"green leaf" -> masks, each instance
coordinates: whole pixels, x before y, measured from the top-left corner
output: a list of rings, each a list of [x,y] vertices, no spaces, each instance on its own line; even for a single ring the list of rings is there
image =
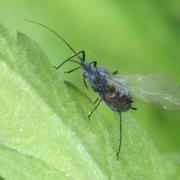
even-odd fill
[[[180,154],[176,153],[170,153],[162,155],[163,168],[165,176],[167,180],[180,180]]]
[[[0,176],[0,180],[6,180],[1,176]]]
[[[86,116],[93,107],[91,100],[81,91],[69,82],[64,82],[56,73],[45,54],[37,44],[21,33],[17,33],[17,38],[15,39],[9,34],[7,30],[0,26],[0,100],[1,104],[0,117],[0,174],[6,179],[77,179],[138,179],[163,179],[159,154],[149,137],[132,116],[128,113],[123,113],[123,141],[119,161],[117,161],[116,156],[118,146],[119,134],[118,116],[107,116],[97,111],[90,122]]]

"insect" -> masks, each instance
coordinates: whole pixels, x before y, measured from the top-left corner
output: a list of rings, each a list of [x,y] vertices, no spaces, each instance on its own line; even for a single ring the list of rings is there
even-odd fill
[[[73,55],[65,60],[59,65],[54,67],[56,70],[62,67],[65,63],[69,62],[73,62],[79,65],[79,66],[64,73],[71,73],[79,69],[82,69],[83,75],[84,84],[86,88],[88,88],[86,80],[92,88],[99,96],[94,103],[94,107],[88,115],[89,120],[95,111],[102,101],[112,110],[118,113],[120,117],[119,126],[120,130],[119,139],[119,144],[117,154],[117,160],[121,149],[122,139],[122,113],[127,111],[131,109],[136,111],[136,108],[132,106],[133,102],[132,97],[132,93],[145,101],[152,103],[165,109],[173,110],[180,109],[180,87],[173,81],[161,75],[123,75],[117,76],[118,70],[111,73],[104,68],[97,67],[97,62],[95,61],[88,63],[85,55],[85,51],[81,51],[77,52],[71,46],[65,39],[53,30],[46,26],[38,22],[26,19],[25,20],[31,23],[34,23],[46,29],[54,34],[64,42],[73,53]],[[75,57],[79,57],[79,61],[74,60]]]

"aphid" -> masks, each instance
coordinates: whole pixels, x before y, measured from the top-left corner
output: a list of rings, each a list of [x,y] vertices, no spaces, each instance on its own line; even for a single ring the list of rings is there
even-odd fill
[[[48,27],[40,23],[26,19],[25,20],[29,22],[34,23],[48,30],[54,34],[64,42],[69,48],[73,52],[72,56],[65,60],[59,65],[54,67],[56,70],[63,66],[66,62],[73,62],[79,65],[79,66],[71,70],[64,72],[66,73],[70,73],[82,68],[84,84],[87,89],[88,87],[86,81],[88,81],[93,90],[97,93],[99,97],[95,100],[93,110],[89,113],[88,118],[90,119],[92,115],[95,111],[102,101],[111,109],[119,113],[120,119],[120,132],[119,145],[117,153],[117,160],[121,149],[122,139],[122,112],[128,111],[129,109],[136,110],[136,108],[132,106],[133,101],[131,93],[144,100],[148,102],[153,103],[165,109],[173,110],[180,109],[180,88],[174,81],[170,80],[165,77],[161,75],[126,75],[117,77],[118,70],[111,73],[104,68],[97,67],[97,62],[95,61],[88,63],[85,56],[85,51],[76,52],[64,38],[54,31]],[[72,60],[76,57],[78,57],[80,61]]]

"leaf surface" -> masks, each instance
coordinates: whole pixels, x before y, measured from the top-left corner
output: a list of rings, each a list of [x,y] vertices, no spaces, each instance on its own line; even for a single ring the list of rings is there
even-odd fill
[[[151,140],[146,133],[129,113],[123,114],[123,143],[119,161],[116,160],[116,153],[118,145],[119,133],[118,116],[111,116],[111,119],[97,111],[90,122],[88,121],[87,114],[94,107],[89,98],[80,90],[69,82],[64,82],[57,74],[50,63],[46,55],[37,44],[25,35],[21,33],[17,33],[17,39],[13,38],[5,28],[1,24],[0,29],[0,100],[1,104],[0,117],[0,173],[4,179],[91,179],[150,179],[163,179],[159,155]]]

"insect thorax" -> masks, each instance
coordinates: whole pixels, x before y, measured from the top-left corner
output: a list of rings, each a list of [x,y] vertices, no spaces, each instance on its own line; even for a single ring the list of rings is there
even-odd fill
[[[84,74],[83,74],[85,79],[88,80],[89,83],[95,92],[101,92],[105,91],[105,89],[107,82],[107,76],[108,74],[106,70],[102,68],[95,68],[89,65],[84,68]]]

